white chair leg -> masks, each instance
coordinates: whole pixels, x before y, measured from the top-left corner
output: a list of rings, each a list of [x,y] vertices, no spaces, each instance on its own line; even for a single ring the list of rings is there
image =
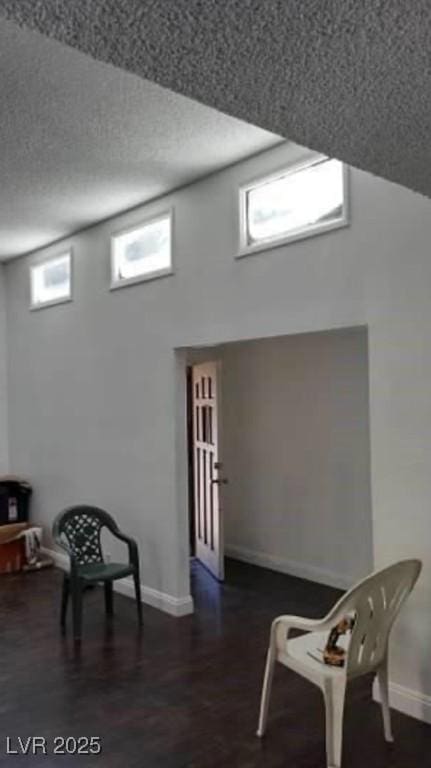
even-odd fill
[[[271,645],[270,645],[268,649],[262,691],[257,736],[262,738],[266,730],[269,704],[271,691],[274,667],[275,663],[275,652]]]
[[[388,667],[387,659],[386,658],[377,671],[377,678],[379,686],[384,730],[384,734],[386,742],[393,742],[393,737],[391,723],[391,715],[389,705]]]
[[[344,705],[346,684],[344,680],[339,683],[327,683],[323,690],[325,705],[326,743],[327,764],[328,768],[341,768],[342,746]]]

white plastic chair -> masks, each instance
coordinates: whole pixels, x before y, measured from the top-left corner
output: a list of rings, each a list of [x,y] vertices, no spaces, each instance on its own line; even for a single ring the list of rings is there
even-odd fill
[[[326,747],[328,768],[341,768],[343,716],[346,683],[353,678],[375,671],[379,682],[385,739],[393,742],[388,696],[388,638],[395,619],[402,605],[417,581],[422,565],[420,560],[404,560],[369,576],[355,586],[339,600],[326,617],[320,620],[313,620],[292,616],[278,616],[272,624],[264,678],[257,735],[262,738],[266,729],[269,702],[274,666],[277,661],[305,677],[321,689],[324,697],[326,721]],[[347,653],[344,667],[331,667],[320,661],[330,630],[345,616],[355,616],[355,623],[346,648]],[[306,634],[289,640],[289,634],[292,629],[303,630]]]

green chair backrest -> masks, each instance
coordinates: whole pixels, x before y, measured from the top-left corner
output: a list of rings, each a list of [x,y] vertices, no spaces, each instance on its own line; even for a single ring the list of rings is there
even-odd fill
[[[60,513],[55,520],[53,526],[53,537],[60,546],[65,539],[72,556],[77,564],[85,564],[100,563],[104,561],[101,543],[101,530],[106,527],[113,531],[117,530],[117,526],[113,518],[105,511],[96,507],[82,505],[69,508]]]

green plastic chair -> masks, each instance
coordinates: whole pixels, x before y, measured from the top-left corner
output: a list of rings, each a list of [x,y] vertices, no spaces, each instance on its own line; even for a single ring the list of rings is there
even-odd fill
[[[139,625],[142,625],[142,612],[138,547],[135,541],[121,532],[113,518],[105,511],[96,507],[81,505],[66,509],[57,516],[53,524],[53,537],[56,544],[66,552],[70,558],[70,571],[64,574],[61,609],[61,628],[65,630],[68,601],[70,594],[72,601],[74,638],[78,641],[81,637],[82,617],[82,595],[86,586],[100,582],[104,584],[106,614],[110,617],[113,613],[113,581],[132,575],[134,582]],[[101,530],[106,527],[117,538],[127,544],[129,553],[129,563],[105,563],[101,543]]]

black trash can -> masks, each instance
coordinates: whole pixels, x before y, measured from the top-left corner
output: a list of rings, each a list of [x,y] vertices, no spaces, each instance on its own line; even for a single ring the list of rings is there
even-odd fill
[[[29,515],[30,500],[32,489],[29,483],[18,478],[0,478],[0,525],[15,523],[23,523],[28,521]]]

